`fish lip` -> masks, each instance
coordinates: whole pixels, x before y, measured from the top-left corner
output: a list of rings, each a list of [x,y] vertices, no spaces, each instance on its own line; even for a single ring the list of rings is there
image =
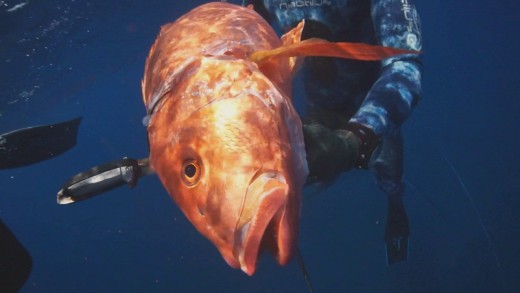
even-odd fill
[[[256,189],[252,192],[261,193],[258,197],[259,201],[252,218],[248,221],[239,226],[235,233],[235,242],[234,255],[239,264],[242,271],[251,276],[254,274],[261,244],[264,237],[275,237],[279,232],[282,220],[287,206],[289,189],[283,177],[282,180],[274,179],[267,180],[265,184],[260,189]],[[275,239],[276,243],[276,249],[278,250],[285,244]],[[272,235],[265,235],[267,229],[270,224],[273,226],[268,230],[274,232]]]

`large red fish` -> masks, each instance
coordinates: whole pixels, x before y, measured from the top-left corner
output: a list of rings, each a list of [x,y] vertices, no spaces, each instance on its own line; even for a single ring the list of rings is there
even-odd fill
[[[168,192],[196,229],[216,246],[229,265],[251,275],[255,272],[258,255],[264,249],[270,250],[279,264],[284,265],[289,261],[296,247],[303,184],[308,173],[306,162],[301,122],[290,101],[290,90],[293,73],[298,63],[295,56],[315,55],[374,60],[405,52],[400,50],[357,44],[337,44],[315,39],[299,42],[304,22],[280,39],[268,24],[252,9],[225,3],[216,2],[199,6],[172,23],[163,26],[147,60],[142,86],[143,96],[149,115],[148,129],[150,149],[150,163]]]

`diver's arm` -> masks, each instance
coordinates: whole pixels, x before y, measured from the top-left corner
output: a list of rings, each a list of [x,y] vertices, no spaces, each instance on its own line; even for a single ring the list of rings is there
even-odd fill
[[[421,92],[421,76],[422,68],[419,54],[410,54],[387,59],[383,61],[380,75],[366,96],[361,106],[343,129],[329,130],[318,122],[304,122],[303,130],[310,173],[310,178],[326,182],[332,180],[340,173],[355,168],[369,169],[373,152],[380,146],[382,139],[392,135],[402,124],[406,120],[417,103]],[[371,0],[371,13],[375,36],[380,45],[419,51],[421,47],[420,23],[412,0]]]
[[[361,125],[369,128],[379,137],[384,137],[400,127],[409,116],[420,98],[422,67],[419,54],[410,54],[384,60],[380,76],[367,95],[361,107],[349,122],[355,125]],[[421,39],[420,22],[415,7],[414,0],[372,0],[372,15],[376,37],[381,45],[413,50],[421,51]]]

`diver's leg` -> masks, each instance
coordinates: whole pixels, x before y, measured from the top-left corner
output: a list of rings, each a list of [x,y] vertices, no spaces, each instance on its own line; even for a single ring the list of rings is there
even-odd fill
[[[21,289],[28,278],[32,269],[32,259],[29,253],[5,224],[0,219],[0,292],[17,292]]]
[[[0,169],[17,168],[37,163],[54,157],[65,152],[76,145],[77,133],[81,117],[72,120],[51,125],[35,126],[17,130],[4,134],[0,134]]]
[[[374,172],[380,189],[387,195],[388,203],[387,219],[385,233],[385,238],[387,254],[387,263],[391,264],[407,259],[408,247],[409,226],[408,219],[402,198],[404,193],[403,172],[403,139],[399,130],[395,134],[383,140],[378,153],[371,163],[371,168]]]

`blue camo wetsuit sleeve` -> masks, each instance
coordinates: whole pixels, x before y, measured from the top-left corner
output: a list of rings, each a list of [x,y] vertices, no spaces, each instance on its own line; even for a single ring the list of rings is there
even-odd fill
[[[360,108],[350,121],[359,123],[370,128],[380,137],[384,137],[390,135],[401,126],[404,121],[410,116],[412,110],[420,99],[421,89],[422,63],[419,54],[410,54],[384,60],[380,76],[369,91]],[[422,44],[420,22],[413,0],[372,0],[371,12],[376,38],[381,45],[386,46],[421,51]]]
[[[372,20],[373,30],[365,30],[366,36],[358,36],[353,39],[346,36],[349,41],[374,42],[380,45],[419,51],[422,46],[420,20],[416,10],[414,0],[319,0],[299,1],[277,0],[243,0],[242,5],[253,4],[256,10],[277,28],[284,32],[293,27],[303,18],[314,20],[318,20],[326,25],[334,35],[345,33],[342,29],[347,26],[357,25],[363,27],[365,23],[352,24],[350,16],[354,11],[347,11],[370,4],[370,12]],[[387,59],[382,62],[382,67],[373,84],[363,95],[355,113],[350,118],[350,122],[359,123],[373,130],[378,137],[385,137],[392,136],[409,116],[420,98],[421,88],[422,62],[419,54],[410,54]],[[328,90],[329,100],[334,103],[339,99],[353,99],[341,95],[341,80],[338,85],[333,86]],[[316,83],[310,92],[312,98],[319,97],[316,93],[325,91],[320,83]],[[240,0],[228,1],[240,5]],[[348,75],[354,73],[349,71],[341,73]]]

